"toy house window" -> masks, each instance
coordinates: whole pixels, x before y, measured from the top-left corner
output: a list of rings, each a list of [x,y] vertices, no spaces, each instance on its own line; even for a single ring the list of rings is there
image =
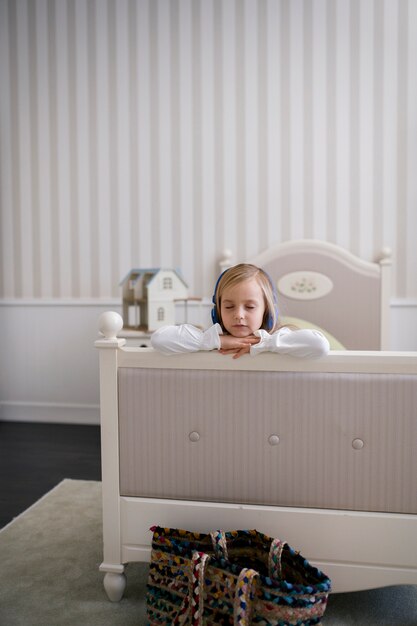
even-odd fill
[[[163,289],[172,289],[173,287],[172,278],[170,277],[166,277],[164,278],[163,279]]]
[[[164,321],[165,317],[165,311],[163,307],[159,307],[157,311],[157,317],[158,321]]]

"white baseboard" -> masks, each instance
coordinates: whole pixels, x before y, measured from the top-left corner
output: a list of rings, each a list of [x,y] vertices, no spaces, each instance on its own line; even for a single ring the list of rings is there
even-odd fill
[[[88,425],[98,425],[100,422],[99,405],[90,405],[28,402],[0,402],[0,421],[26,422],[49,423],[79,424]]]

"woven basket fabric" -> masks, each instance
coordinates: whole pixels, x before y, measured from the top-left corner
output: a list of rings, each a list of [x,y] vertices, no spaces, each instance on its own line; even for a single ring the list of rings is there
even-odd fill
[[[280,565],[271,563],[270,550],[273,539],[254,530],[232,531],[225,534],[225,544],[217,544],[212,535],[196,533],[183,530],[154,527],[147,595],[147,608],[148,622],[151,626],[177,624],[234,625],[235,595],[239,577],[243,568],[249,567],[256,571],[258,582],[251,593],[251,623],[267,626],[290,625],[318,625],[327,605],[330,582],[326,575],[310,565],[308,561],[286,544],[280,548]],[[192,583],[192,559],[195,552],[204,553],[210,556],[205,569],[203,585],[204,610],[199,622],[191,621]],[[270,572],[280,571],[283,575],[281,581],[270,577]]]

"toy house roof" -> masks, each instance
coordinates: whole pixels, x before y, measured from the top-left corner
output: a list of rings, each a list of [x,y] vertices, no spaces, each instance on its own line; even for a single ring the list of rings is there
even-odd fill
[[[171,271],[177,276],[184,286],[188,288],[188,286],[181,275],[180,270],[169,268],[135,268],[130,270],[126,276],[122,279],[119,285],[123,285],[127,280],[131,280],[132,273],[136,275],[135,282],[139,280],[142,276],[151,274],[152,278],[149,280],[148,285],[152,282],[160,271]]]

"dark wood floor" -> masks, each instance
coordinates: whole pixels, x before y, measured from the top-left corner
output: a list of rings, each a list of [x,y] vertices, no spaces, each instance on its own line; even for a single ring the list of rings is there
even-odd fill
[[[44,494],[65,478],[89,480],[101,480],[100,441],[100,426],[68,425],[8,422],[0,422],[0,527],[2,527],[40,498]]]

